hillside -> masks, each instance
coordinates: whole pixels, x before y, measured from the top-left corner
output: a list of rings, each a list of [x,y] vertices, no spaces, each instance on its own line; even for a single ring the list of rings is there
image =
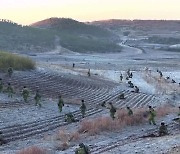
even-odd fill
[[[150,32],[153,31],[160,33],[168,30],[171,31],[180,31],[180,21],[176,20],[123,20],[115,19],[112,19],[108,20],[104,20],[91,22],[88,24],[99,26],[105,28],[107,28],[113,30],[119,30],[125,28],[123,29],[146,31]]]
[[[111,32],[97,26],[89,25],[70,19],[51,18],[33,24],[30,26],[24,26],[8,21],[0,21],[0,49],[5,50],[17,52],[43,52],[52,51],[56,50],[59,45],[75,52],[119,52],[122,48],[115,43],[120,39],[116,35]]]
[[[117,41],[119,41],[119,37],[113,33],[97,26],[85,24],[86,23],[79,22],[75,20],[66,18],[50,18],[32,24],[29,26],[36,28],[46,29],[54,31],[56,34],[60,39],[60,40],[59,44],[65,48],[67,48],[73,51],[79,52],[96,51],[101,52],[114,51],[116,52],[121,50],[121,48],[117,45],[116,44]]]
[[[54,40],[55,38],[53,33],[47,30],[39,29],[34,28],[26,26],[22,26],[15,23],[3,21],[0,21],[0,49],[3,50],[15,51],[19,52],[26,51],[38,51],[36,52],[44,51],[48,51],[53,49],[54,48],[55,48],[54,44]]]

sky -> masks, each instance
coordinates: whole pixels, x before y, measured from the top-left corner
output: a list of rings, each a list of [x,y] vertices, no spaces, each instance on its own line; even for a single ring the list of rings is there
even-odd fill
[[[63,17],[72,18],[79,21],[92,21],[96,20],[117,19],[151,19],[180,20],[180,0],[0,0],[0,19],[8,19],[23,25],[28,25],[37,21],[52,17]]]

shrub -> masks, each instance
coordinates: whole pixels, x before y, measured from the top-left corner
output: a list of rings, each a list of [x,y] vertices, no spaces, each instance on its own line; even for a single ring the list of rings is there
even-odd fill
[[[26,57],[21,56],[6,52],[4,52],[0,51],[0,69],[4,71],[5,71],[8,69],[6,68],[13,67],[13,69],[18,70],[27,70],[34,69],[35,67],[35,62],[34,62],[30,59]]]
[[[30,147],[23,149],[16,153],[19,154],[47,154],[47,151],[44,149],[38,148],[40,147],[38,147],[34,146]]]
[[[90,135],[95,135],[101,133],[99,132],[107,131],[111,131],[116,130],[129,126],[138,125],[147,122],[148,118],[148,109],[141,108],[143,109],[138,109],[134,110],[134,114],[131,116],[129,116],[126,110],[122,109],[117,111],[116,118],[117,119],[113,120],[109,117],[101,117],[91,120],[85,120],[81,122],[80,127],[78,131],[80,133],[86,133],[86,132]],[[157,117],[159,118],[168,114],[174,112],[174,109],[171,107],[166,105],[155,109],[157,112]]]

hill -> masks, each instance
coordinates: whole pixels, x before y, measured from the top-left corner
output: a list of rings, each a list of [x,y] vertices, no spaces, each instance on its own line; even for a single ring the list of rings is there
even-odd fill
[[[115,51],[120,51],[121,48],[117,45],[116,46],[116,41],[119,41],[119,37],[110,31],[107,30],[100,27],[83,23],[72,19],[66,18],[50,18],[31,24],[30,26],[35,28],[48,29],[54,31],[56,34],[60,39],[60,40],[59,44],[65,48],[67,48],[73,51],[79,52],[96,51],[100,52]]]
[[[88,24],[99,26],[105,28],[107,28],[113,30],[118,30],[123,28],[128,29],[136,30],[149,31],[155,31],[160,32],[169,30],[170,31],[180,31],[180,21],[176,20],[123,20],[115,19],[112,19],[108,20],[103,20],[91,22]]]
[[[24,26],[8,21],[0,21],[0,49],[3,50],[13,51],[20,52],[43,52],[55,50],[57,46],[61,46],[70,50],[77,52],[116,52],[121,50],[121,47],[116,44],[116,42],[119,38],[111,32],[99,27],[92,25],[85,24],[71,19],[59,18],[51,18],[33,24],[29,26]]]
[[[47,30],[39,29],[26,26],[19,25],[15,23],[7,21],[0,21],[0,49],[3,50],[13,51],[18,52],[27,51],[34,51],[38,52],[43,51],[47,51],[51,50],[55,48],[54,41],[55,38],[53,33]]]

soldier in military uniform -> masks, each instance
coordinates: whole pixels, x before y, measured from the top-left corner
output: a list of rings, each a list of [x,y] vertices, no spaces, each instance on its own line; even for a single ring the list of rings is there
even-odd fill
[[[82,104],[81,104],[80,108],[82,115],[83,119],[84,118],[86,110],[86,106],[83,99],[82,101],[81,99]]]
[[[90,77],[91,76],[90,71],[90,70],[89,68],[87,75],[88,73],[88,77]]]
[[[62,107],[64,106],[64,102],[61,95],[60,97],[59,95],[58,108],[59,106],[59,111],[62,112]]]
[[[120,75],[120,80],[122,83],[123,77],[122,72]]]
[[[6,92],[7,90],[8,96],[9,97],[11,97],[11,99],[14,92],[13,88],[9,82],[8,85]]]
[[[90,152],[89,147],[85,145],[82,143],[80,143],[79,146],[80,147],[76,149],[75,154],[90,154]]]
[[[27,100],[29,96],[29,91],[26,87],[25,85],[22,91],[22,95],[25,102],[27,103]]]
[[[79,121],[75,119],[72,113],[67,113],[65,116],[65,122],[71,123],[74,122],[75,122]]]
[[[13,68],[11,67],[9,67],[7,71],[8,71],[9,78],[10,77],[11,77],[13,73]]]
[[[41,95],[40,95],[38,90],[37,90],[34,98],[35,100],[35,105],[38,105],[40,108],[42,106],[40,102],[41,98]]]
[[[119,99],[125,99],[124,93],[123,93],[119,95]]]
[[[129,108],[131,107],[127,107],[128,113],[129,116],[133,115],[133,111]]]
[[[162,122],[160,127],[159,130],[159,136],[169,135],[168,134],[168,132],[167,127],[164,122]]]
[[[134,92],[136,93],[139,93],[139,89],[136,85],[135,88]]]
[[[149,107],[149,124],[153,124],[156,125],[155,121],[156,113],[154,109],[150,106]]]
[[[110,115],[113,120],[115,119],[116,108],[114,107],[112,103],[108,103],[110,104]]]

